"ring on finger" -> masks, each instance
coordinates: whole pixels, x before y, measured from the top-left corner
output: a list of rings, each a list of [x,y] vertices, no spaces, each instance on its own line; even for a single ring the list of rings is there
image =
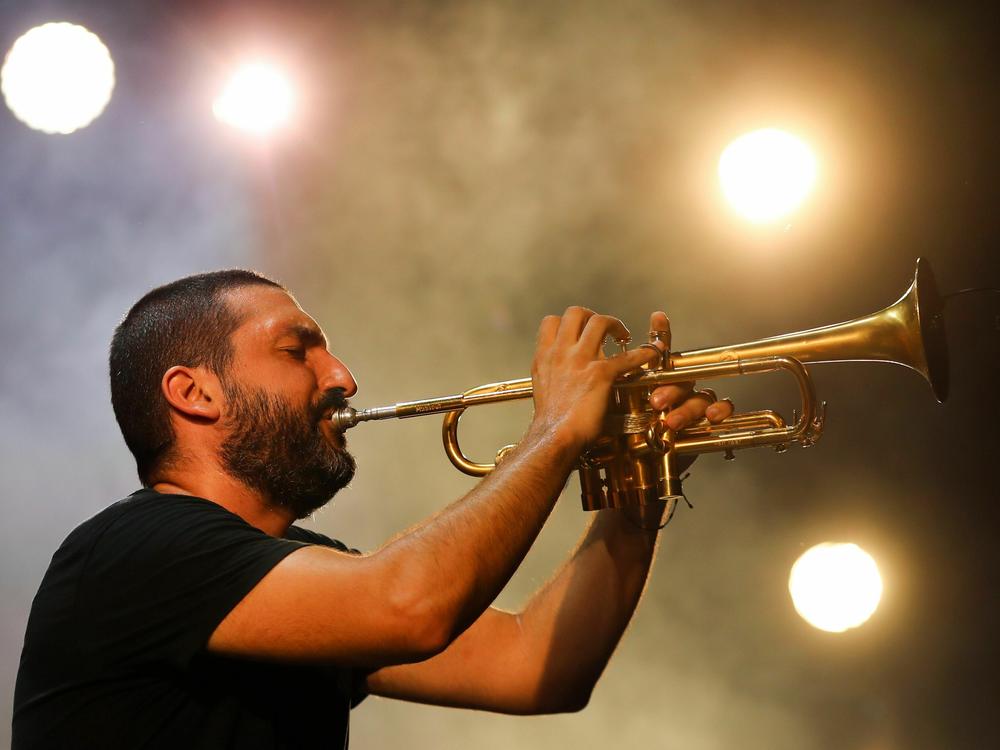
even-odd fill
[[[700,397],[707,398],[709,405],[716,403],[719,399],[715,391],[710,388],[705,388],[694,391],[691,397]]]
[[[643,343],[636,348],[646,348],[655,352],[658,358],[656,362],[650,364],[650,369],[660,369],[665,364],[664,360],[666,353],[654,344],[652,343]]]

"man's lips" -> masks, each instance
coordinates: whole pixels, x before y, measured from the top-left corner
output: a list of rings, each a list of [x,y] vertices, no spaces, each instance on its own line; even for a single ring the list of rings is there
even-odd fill
[[[318,429],[323,435],[326,440],[337,449],[344,449],[346,446],[346,438],[343,432],[336,429],[330,419],[323,419],[319,424]]]
[[[332,428],[335,424],[333,418],[340,408],[336,408],[330,409],[322,413],[317,421],[321,424],[330,424]],[[344,429],[336,429],[334,426],[334,431],[341,434],[347,430]]]
[[[330,421],[334,413],[338,410],[344,408],[349,404],[344,396],[341,388],[325,392],[317,406],[318,415],[317,422]]]

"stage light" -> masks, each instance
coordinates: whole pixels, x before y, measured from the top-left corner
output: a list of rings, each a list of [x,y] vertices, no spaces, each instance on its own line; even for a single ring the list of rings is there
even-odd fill
[[[259,134],[270,133],[288,121],[294,108],[294,98],[289,81],[279,69],[267,63],[257,62],[245,65],[237,70],[213,104],[213,112],[219,120],[240,129]]]
[[[772,128],[767,128],[748,133],[736,139],[726,147],[719,159],[718,173],[723,193],[737,212],[752,222],[762,224],[774,221],[787,215],[801,204],[814,186],[817,174],[816,160],[808,147],[794,135]]]
[[[51,134],[67,134],[86,126],[102,113],[111,97],[115,82],[114,64],[107,48],[97,36],[82,26],[61,22],[34,27],[17,39],[7,54],[0,75],[0,86],[7,105],[16,117],[32,128]]]
[[[822,543],[811,548],[801,555],[792,568],[789,579],[789,589],[796,611],[808,622],[816,628],[831,632],[840,632],[859,626],[868,620],[878,606],[882,591],[882,583],[876,563],[871,556],[853,543]]]

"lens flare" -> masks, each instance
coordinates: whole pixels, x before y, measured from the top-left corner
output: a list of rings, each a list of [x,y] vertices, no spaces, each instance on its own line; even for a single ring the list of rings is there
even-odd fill
[[[30,127],[51,134],[68,134],[88,125],[102,113],[111,97],[115,82],[114,64],[107,48],[97,36],[84,27],[59,21],[34,27],[17,39],[7,54],[0,75],[0,87],[7,105],[16,117]]]
[[[752,222],[760,224],[770,223],[786,216],[799,206],[811,191],[816,181],[817,167],[816,159],[804,142],[789,133],[771,128],[749,132],[730,143],[719,157],[718,174],[723,194],[737,212]]]
[[[244,65],[236,71],[221,94],[217,97],[213,105],[213,111],[218,120],[242,130],[258,134],[270,133],[286,123],[290,119],[294,106],[294,98],[291,86],[285,75],[274,66],[263,62],[255,62]]]
[[[876,564],[871,556],[855,544],[827,542],[810,548],[793,565],[789,579],[789,589],[796,611],[814,627],[830,632],[840,632],[859,626],[868,620],[878,606],[882,591],[882,581]]]

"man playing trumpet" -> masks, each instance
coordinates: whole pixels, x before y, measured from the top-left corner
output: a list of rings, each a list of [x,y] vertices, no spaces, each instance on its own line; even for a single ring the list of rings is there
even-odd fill
[[[596,512],[577,550],[517,614],[489,607],[527,554],[584,448],[599,436],[613,381],[658,359],[656,348],[639,348],[606,358],[601,351],[606,336],[627,337],[622,321],[577,306],[542,320],[532,367],[534,417],[516,449],[466,496],[367,555],[293,524],[322,506],[354,476],[354,461],[328,417],[358,391],[349,369],[328,350],[324,333],[282,286],[249,271],[221,271],[183,279],[151,291],[135,305],[115,332],[110,359],[112,401],[119,424],[136,461],[143,488],[77,527],[56,553],[32,607],[15,695],[14,747],[174,748],[346,746],[349,708],[367,693],[406,700],[519,714],[581,710],[637,606],[654,554],[663,505]],[[706,416],[716,424],[732,414],[731,403],[713,401],[688,383],[659,387],[649,399],[675,430]],[[666,328],[664,313],[653,314],[651,328]]]

